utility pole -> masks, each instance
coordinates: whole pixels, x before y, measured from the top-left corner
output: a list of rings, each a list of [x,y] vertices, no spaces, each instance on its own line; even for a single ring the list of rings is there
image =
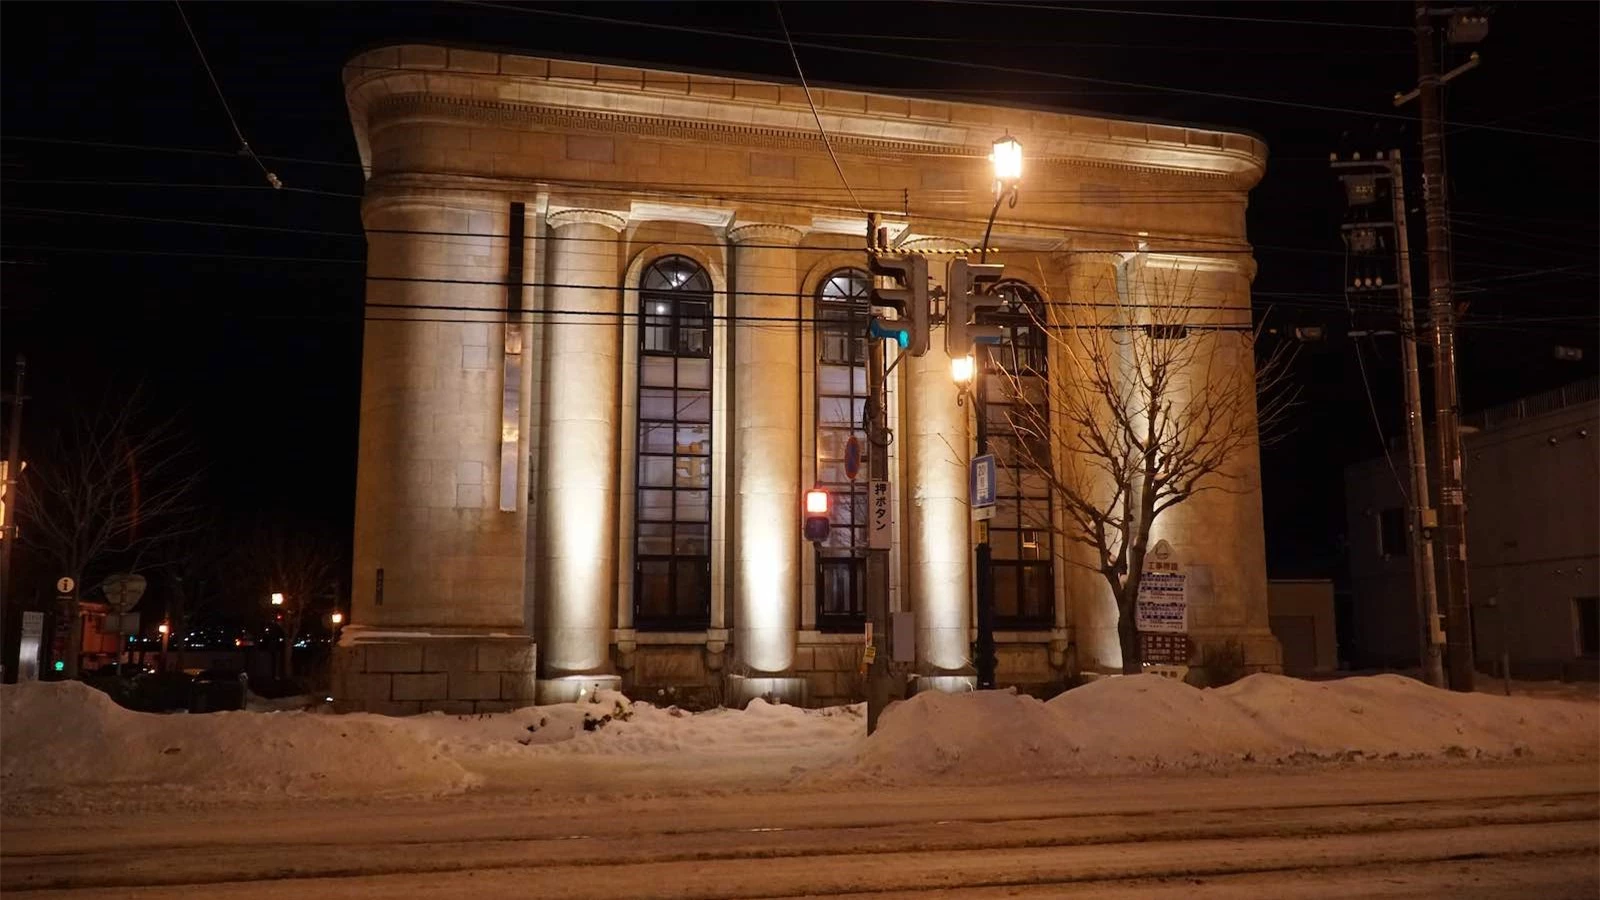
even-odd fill
[[[866,668],[867,731],[869,735],[876,731],[880,717],[889,702],[891,677],[888,635],[890,626],[889,603],[889,549],[869,547],[866,557],[866,608],[870,653]],[[890,440],[885,419],[885,349],[881,337],[886,335],[871,329],[876,320],[869,315],[867,374],[867,396],[864,427],[868,440],[868,475],[870,484],[887,483],[889,479],[887,452]],[[873,213],[868,217],[867,236],[869,260],[887,244],[886,234],[880,231],[879,214]],[[869,521],[875,521],[877,497],[869,497]],[[907,331],[904,346],[910,347],[911,337]],[[923,300],[922,315],[926,317],[926,304]],[[893,337],[899,342],[897,330]]]
[[[1334,156],[1331,165],[1345,186],[1350,219],[1341,228],[1354,271],[1344,290],[1354,296],[1396,293],[1400,322],[1398,331],[1351,330],[1350,337],[1397,333],[1401,339],[1408,464],[1410,475],[1409,488],[1400,487],[1407,496],[1409,556],[1412,565],[1422,679],[1434,687],[1444,687],[1434,556],[1431,541],[1437,517],[1430,503],[1420,388],[1402,165],[1398,150],[1387,155],[1379,151],[1375,160],[1363,161],[1358,153],[1349,161]],[[1381,183],[1389,182],[1388,209],[1381,207]],[[1393,278],[1383,270],[1393,264]]]
[[[0,521],[0,536],[3,540],[3,546],[0,550],[0,647],[6,646],[4,624],[9,616],[9,608],[12,598],[10,586],[12,551],[17,539],[17,530],[14,523],[18,498],[18,477],[20,473],[20,434],[24,396],[25,357],[19,354],[16,359],[10,420],[8,426],[3,502],[3,517]],[[0,653],[0,681],[7,673],[6,664],[10,659],[8,654]]]
[[[1444,688],[1441,644],[1445,636],[1440,632],[1435,564],[1431,537],[1438,513],[1428,505],[1429,493],[1412,285],[1402,167],[1400,150],[1393,150],[1389,157],[1393,219],[1398,254],[1397,277],[1407,430],[1407,447],[1410,466],[1410,492],[1409,515],[1412,537],[1412,561],[1415,595],[1418,608],[1421,671],[1426,684]]]
[[[1421,139],[1428,254],[1430,335],[1434,357],[1435,447],[1439,525],[1435,532],[1443,557],[1440,588],[1446,602],[1446,635],[1450,689],[1470,693],[1474,684],[1473,637],[1468,604],[1464,517],[1465,513],[1455,349],[1455,309],[1451,282],[1442,119],[1440,109],[1441,78],[1434,55],[1434,29],[1426,0],[1416,0],[1415,11]]]

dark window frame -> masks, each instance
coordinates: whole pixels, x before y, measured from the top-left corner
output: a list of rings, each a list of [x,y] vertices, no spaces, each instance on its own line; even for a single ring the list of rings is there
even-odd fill
[[[1036,289],[1022,281],[1007,279],[996,284],[991,292],[1004,299],[999,309],[985,317],[987,322],[1002,326],[1002,344],[989,345],[982,354],[990,447],[997,460],[996,517],[990,521],[991,575],[995,600],[995,628],[1025,632],[1055,628],[1054,535],[1053,498],[1048,486],[1032,497],[1022,488],[1028,467],[1012,449],[1019,437],[1006,412],[1014,403],[1007,374],[1037,384],[1048,417],[1049,340],[1040,327],[1045,320],[1044,301]],[[1025,504],[1043,505],[1043,521],[1024,518]],[[1053,457],[1053,450],[1047,443],[1043,451]],[[1013,519],[1016,525],[996,524]]]
[[[641,631],[699,631],[710,627],[713,416],[712,304],[714,292],[709,276],[695,260],[672,254],[651,262],[641,275],[639,307],[641,318],[638,342],[634,511],[634,626]],[[670,496],[670,512],[666,519],[645,519],[647,490],[652,498]],[[662,460],[669,461],[670,483],[661,485],[647,478],[646,467],[657,468]],[[647,399],[657,401],[664,395],[670,398],[670,418],[647,414]],[[670,383],[649,383],[648,374],[662,360],[669,360]],[[667,451],[652,449],[651,434],[662,427],[671,431],[671,445]],[[646,592],[663,571],[667,582],[660,598],[646,598]],[[703,432],[704,440],[683,445],[678,437],[686,429]],[[659,541],[664,532],[668,552],[644,552],[646,540]],[[700,384],[684,384],[684,374],[701,368]],[[666,529],[646,537],[645,529]],[[685,553],[685,545],[697,548]]]
[[[871,276],[864,270],[848,267],[830,272],[816,289],[814,315],[815,363],[814,374],[814,431],[817,484],[830,492],[834,506],[829,540],[815,552],[815,597],[816,628],[823,632],[858,632],[866,625],[866,558],[869,539],[866,529],[869,454],[874,451],[853,411],[866,401],[866,373],[870,358],[865,335],[870,309]],[[842,465],[842,452],[850,434],[860,442],[862,472],[855,481],[824,478],[827,468]],[[849,428],[824,424],[823,406],[843,400],[852,412]],[[845,391],[823,387],[828,371],[847,371]],[[839,457],[825,455],[828,444],[837,442]],[[843,597],[835,588],[842,575]]]
[[[1406,558],[1409,554],[1409,526],[1405,507],[1385,507],[1379,511],[1377,518],[1379,551],[1384,558]]]

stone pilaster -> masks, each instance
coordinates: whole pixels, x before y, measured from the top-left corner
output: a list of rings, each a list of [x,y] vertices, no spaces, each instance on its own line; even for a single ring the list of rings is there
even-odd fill
[[[543,319],[546,358],[540,524],[536,552],[540,553],[539,630],[541,639],[539,697],[544,703],[572,699],[579,690],[612,684],[609,650],[616,578],[616,522],[619,425],[622,292],[617,287],[622,217],[600,209],[564,209],[549,213],[547,313]]]
[[[927,688],[956,691],[970,687],[970,649],[972,557],[967,469],[970,456],[970,407],[957,404],[959,391],[953,380],[942,330],[934,330],[927,354],[903,361],[905,470],[901,494],[905,498],[908,596],[916,616],[916,667]],[[942,237],[908,240],[903,249],[909,252],[966,249],[967,243]],[[930,255],[929,272],[935,286],[944,285],[948,254]]]
[[[788,672],[793,667],[798,625],[800,537],[800,311],[796,249],[802,233],[786,225],[746,224],[729,230],[734,256],[734,345],[733,491],[735,532],[733,550],[734,647],[740,675],[759,676]]]
[[[377,640],[419,652],[418,641],[439,637],[471,641],[481,636],[526,634],[523,606],[527,503],[507,512],[499,509],[500,446],[509,199],[463,191],[404,189],[374,193],[362,209],[369,239],[368,302],[383,304],[384,316],[365,325],[355,517],[352,615],[335,656],[335,697],[348,707],[404,712],[408,704],[451,699],[436,689],[447,677],[410,681],[400,694],[340,694],[354,682],[344,676],[366,673],[360,646]],[[510,638],[528,660],[534,656],[530,638]],[[440,322],[437,306],[457,310]],[[498,689],[484,700],[506,700]]]

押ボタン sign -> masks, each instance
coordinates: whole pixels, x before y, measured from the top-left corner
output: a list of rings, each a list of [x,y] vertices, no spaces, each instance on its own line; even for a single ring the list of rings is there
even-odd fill
[[[993,516],[996,497],[997,474],[995,458],[991,453],[973,457],[970,464],[969,497],[974,520],[986,520]]]
[[[893,510],[890,494],[890,488],[888,480],[872,480],[870,484],[868,502],[869,500],[869,550],[889,550],[892,542]]]

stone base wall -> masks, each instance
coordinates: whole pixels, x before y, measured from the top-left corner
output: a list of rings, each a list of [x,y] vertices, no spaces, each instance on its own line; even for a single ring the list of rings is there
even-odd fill
[[[698,708],[732,703],[735,698],[729,687],[729,677],[746,674],[727,664],[722,654],[713,654],[701,644],[639,646],[629,655],[623,678],[623,690],[635,699],[663,705],[674,704]],[[762,673],[778,677],[803,679],[806,684],[806,705],[814,708],[859,703],[865,699],[865,677],[862,673],[863,644],[857,639],[847,642],[801,643],[796,649],[794,669],[783,673]],[[1053,696],[1067,685],[1070,668],[1053,665],[1051,645],[1046,640],[1033,643],[1002,643],[997,649],[997,681],[1003,686],[1014,686],[1021,692],[1039,696]],[[1063,662],[1071,665],[1070,655],[1063,655]]]
[[[536,695],[536,648],[532,638],[458,636],[371,639],[335,648],[332,685],[335,711],[346,712],[362,711],[391,715],[405,715],[433,711],[460,714],[499,712],[534,704]]]

